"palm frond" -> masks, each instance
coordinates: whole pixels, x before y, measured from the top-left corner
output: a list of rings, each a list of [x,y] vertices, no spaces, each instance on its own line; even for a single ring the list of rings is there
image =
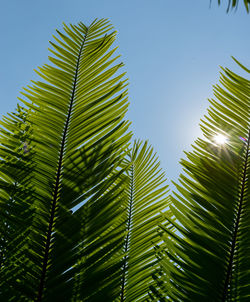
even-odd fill
[[[147,142],[143,143],[136,140],[125,165],[129,166],[126,188],[126,207],[127,211],[126,228],[127,233],[124,244],[124,261],[122,269],[121,291],[120,298],[116,301],[146,301],[150,285],[153,281],[152,276],[153,272],[158,268],[158,262],[154,250],[155,245],[158,244],[161,239],[158,232],[159,224],[162,223],[164,218],[160,212],[165,212],[168,206],[167,189],[165,182],[165,176],[159,166],[160,164],[152,148]]]
[[[198,139],[193,147],[193,152],[186,153],[187,159],[181,161],[186,173],[181,175],[179,181],[171,209],[176,218],[173,224],[178,232],[172,233],[166,229],[165,238],[168,244],[170,239],[176,244],[166,250],[171,268],[167,295],[171,301],[249,301],[250,289],[249,281],[250,275],[250,240],[249,236],[250,232],[249,180],[250,104],[250,81],[238,75],[227,69],[223,69],[220,80],[222,86],[216,85],[214,89],[215,99],[210,100],[211,105],[208,110],[208,114],[202,121],[201,127],[204,135],[204,139]],[[224,144],[219,144],[218,135],[225,135]],[[248,68],[243,68],[249,73]]]
[[[31,184],[32,160],[32,150],[29,149],[29,140],[31,133],[30,125],[27,121],[28,110],[18,105],[16,111],[4,117],[0,122],[1,126],[0,135],[0,178],[1,182],[0,195],[1,234],[0,245],[0,255],[1,260],[0,271],[1,281],[8,276],[5,272],[11,256],[9,253],[10,250],[19,248],[25,237],[29,231],[27,227],[32,221],[32,217],[34,212],[32,208],[32,196],[33,192]],[[0,296],[11,301],[13,293],[17,293],[13,287],[11,292],[7,287],[1,287]],[[7,273],[10,277],[14,268],[22,261],[23,257],[17,258],[13,257],[11,270]],[[17,271],[15,278],[19,278],[21,272]]]
[[[77,301],[76,288],[80,286],[79,293],[84,292],[83,284],[78,280],[83,278],[83,272],[88,273],[91,265],[96,266],[93,275],[103,282],[98,291],[105,293],[106,283],[111,282],[109,273],[114,271],[120,260],[108,262],[117,252],[124,232],[112,226],[119,217],[113,213],[119,213],[119,207],[122,203],[120,188],[116,187],[111,193],[105,193],[113,176],[113,181],[119,178],[119,173],[114,173],[125,153],[131,135],[127,131],[129,123],[123,120],[128,105],[127,101],[126,82],[123,78],[124,74],[117,74],[117,70],[124,65],[115,63],[118,57],[114,57],[115,49],[111,48],[116,34],[107,20],[96,20],[89,27],[83,24],[64,26],[64,33],[59,32],[55,42],[51,42],[53,56],[49,59],[54,65],[45,65],[36,72],[46,81],[33,82],[33,85],[25,89],[23,102],[31,109],[27,119],[32,128],[29,147],[33,153],[32,157],[31,186],[34,191],[28,197],[33,199],[29,205],[33,211],[32,222],[25,227],[30,232],[23,233],[18,246],[11,246],[6,255],[8,259],[1,271],[2,276],[1,287],[5,289],[0,298],[5,301],[7,292],[12,294],[11,299],[22,301],[70,301],[74,296]],[[84,227],[89,234],[89,229],[95,229],[95,238],[88,239],[90,235],[84,233]],[[27,204],[28,196],[23,199],[23,205]],[[102,220],[98,221],[99,213],[103,213]],[[87,257],[92,257],[91,263],[87,262]],[[106,297],[113,296],[107,292]],[[10,172],[6,171],[8,177]]]

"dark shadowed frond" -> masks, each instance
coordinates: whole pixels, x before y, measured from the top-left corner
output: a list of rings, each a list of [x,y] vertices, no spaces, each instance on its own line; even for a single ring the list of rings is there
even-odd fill
[[[32,151],[29,146],[31,131],[29,123],[27,121],[28,110],[18,105],[16,111],[3,117],[2,121],[0,121],[1,126],[0,133],[0,226],[0,276],[1,280],[6,279],[10,276],[12,278],[13,271],[16,271],[15,278],[24,273],[20,269],[15,270],[23,260],[23,257],[12,257],[11,250],[18,248],[22,245],[24,238],[28,235],[29,231],[28,227],[32,221],[32,217],[34,212],[32,208],[32,198],[33,192],[31,184],[32,160]],[[10,301],[18,293],[15,288],[6,288],[1,285],[0,292],[0,296]],[[12,266],[10,271],[6,273],[5,269],[11,257]]]

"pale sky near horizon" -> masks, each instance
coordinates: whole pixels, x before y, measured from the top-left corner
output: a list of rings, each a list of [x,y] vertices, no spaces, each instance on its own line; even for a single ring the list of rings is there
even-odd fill
[[[76,23],[80,21],[87,24],[91,23],[95,18],[108,18],[118,31],[118,38],[119,52],[122,57],[129,80],[129,97],[130,105],[127,118],[132,121],[132,128],[136,138],[148,139],[158,154],[168,179],[176,180],[182,169],[178,163],[183,154],[183,150],[189,151],[194,140],[201,134],[198,126],[200,118],[204,115],[208,106],[207,98],[212,97],[212,85],[218,83],[220,66],[227,67],[236,72],[240,70],[231,58],[232,55],[250,69],[250,42],[249,33],[250,17],[241,4],[236,12],[226,13],[226,1],[221,7],[217,7],[217,0],[213,1],[211,8],[209,8],[209,0],[129,0],[125,1],[115,0],[2,0],[0,4],[0,26],[1,46],[0,67],[0,88],[1,92],[0,111],[1,115],[14,110],[19,93],[23,87],[36,77],[33,70],[47,62],[49,42],[56,28],[61,29],[63,23]]]

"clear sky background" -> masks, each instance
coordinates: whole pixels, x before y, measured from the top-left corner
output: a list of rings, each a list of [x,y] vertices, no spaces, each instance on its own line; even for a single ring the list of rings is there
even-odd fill
[[[236,12],[226,13],[226,1],[221,7],[217,7],[217,0],[214,0],[210,9],[208,0],[65,0],[0,0],[0,89],[1,93],[0,114],[5,114],[9,111],[14,111],[19,93],[24,86],[28,85],[30,80],[37,78],[33,70],[47,62],[49,42],[56,29],[62,29],[62,22],[71,23],[81,22],[88,24],[96,18],[108,18],[114,25],[118,33],[118,44],[129,80],[129,97],[130,105],[127,117],[132,121],[132,129],[137,138],[148,139],[159,155],[163,168],[166,172],[168,179],[176,180],[181,170],[179,163],[180,158],[184,155],[182,150],[191,150],[190,146],[201,133],[199,129],[199,120],[205,113],[208,106],[207,98],[212,97],[212,86],[218,82],[220,66],[227,67],[238,73],[239,69],[231,58],[232,54],[246,66],[250,68],[250,17],[241,5]]]

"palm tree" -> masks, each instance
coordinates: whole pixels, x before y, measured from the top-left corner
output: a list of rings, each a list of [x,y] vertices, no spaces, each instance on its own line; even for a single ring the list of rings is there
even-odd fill
[[[175,232],[163,226],[165,232],[163,237],[168,247],[164,251],[160,250],[162,257],[162,273],[155,288],[155,296],[161,297],[161,301],[249,301],[250,289],[250,210],[249,183],[250,105],[250,81],[234,73],[228,69],[223,69],[220,80],[222,87],[215,85],[214,90],[215,99],[211,99],[208,114],[202,121],[201,127],[205,138],[196,140],[192,152],[186,153],[187,158],[182,163],[184,171],[176,185],[177,191],[172,198],[171,209],[175,219],[171,221]],[[250,73],[248,69],[235,60],[246,72]]]
[[[38,81],[24,89],[22,102],[27,108],[18,106],[16,111],[3,119],[0,140],[0,204],[1,230],[0,253],[0,301],[135,301],[143,301],[147,295],[152,273],[158,266],[153,250],[155,245],[161,240],[158,226],[163,219],[160,213],[168,206],[164,176],[150,146],[137,142],[130,148],[131,134],[128,129],[129,123],[123,119],[128,107],[126,87],[127,83],[123,73],[116,73],[124,64],[116,63],[119,56],[114,55],[116,49],[112,47],[116,34],[107,20],[95,20],[89,27],[83,24],[64,26],[64,33],[57,31],[56,43],[51,41],[53,57],[49,57],[53,65],[45,65],[36,72],[46,81]]]
[[[184,171],[176,185],[177,192],[168,199],[165,176],[152,147],[147,142],[135,141],[132,145],[129,124],[124,118],[128,106],[125,73],[116,73],[124,64],[118,63],[113,46],[115,34],[108,20],[95,20],[89,27],[83,24],[64,26],[64,32],[59,32],[51,51],[55,55],[49,58],[53,65],[45,65],[36,72],[46,81],[33,82],[23,93],[22,106],[18,105],[16,111],[2,119],[0,134],[0,301],[73,301],[77,302],[118,301],[122,302],[143,301],[248,301],[250,293],[249,275],[250,271],[250,214],[248,184],[249,175],[250,115],[250,81],[224,68],[220,81],[223,87],[217,85],[214,90],[215,98],[210,100],[211,105],[201,125],[204,137],[196,141],[192,152],[186,153],[187,158],[182,163]],[[235,60],[246,72],[250,71]]]

